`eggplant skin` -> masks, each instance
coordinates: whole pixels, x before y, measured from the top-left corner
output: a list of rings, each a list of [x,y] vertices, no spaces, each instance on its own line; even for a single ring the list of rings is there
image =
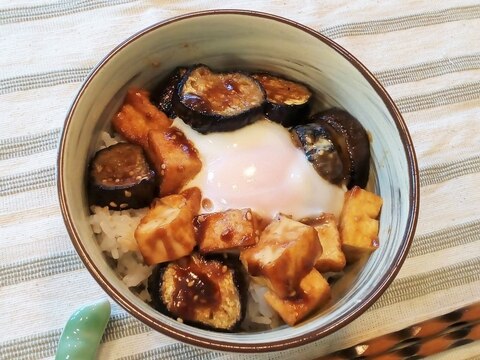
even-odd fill
[[[345,171],[345,178],[347,182],[347,188],[350,189],[357,186],[365,188],[368,182],[370,165],[370,144],[368,134],[359,121],[346,111],[338,108],[332,108],[316,114],[311,117],[310,121],[318,123],[329,129],[333,139],[336,143],[337,147],[343,156]]]
[[[313,95],[306,85],[290,80],[284,78],[280,76],[267,73],[256,73],[251,76],[258,81],[265,90],[267,97],[267,101],[264,109],[265,115],[268,119],[281,124],[285,127],[291,127],[297,125],[306,123],[310,112]]]
[[[155,172],[149,163],[141,147],[130,143],[119,143],[98,151],[90,162],[88,170],[88,197],[90,205],[103,206],[107,206],[112,210],[125,210],[131,208],[137,209],[138,208],[148,207],[153,199],[158,195],[159,182]],[[108,173],[105,172],[107,167],[111,168]],[[125,169],[131,170],[131,176]],[[114,177],[118,177],[118,182],[115,181]],[[136,174],[135,171],[141,171]]]
[[[199,328],[221,332],[237,332],[246,314],[248,285],[243,269],[238,259],[231,256],[214,255],[204,256],[194,253],[174,262],[160,264],[156,266],[148,280],[148,291],[152,299],[151,304],[158,311],[170,317],[189,325]],[[217,297],[211,297],[212,290],[226,284],[233,287],[230,291],[220,290],[223,296]],[[205,266],[205,273],[191,270],[190,264],[193,262]],[[221,270],[227,280],[219,279],[215,271],[208,268],[212,266]],[[236,299],[224,299],[226,293],[235,294]],[[187,313],[177,312],[182,308],[187,309]],[[203,319],[195,319],[195,316],[203,316]],[[195,274],[188,279],[190,273]],[[194,302],[196,296],[199,303]],[[168,303],[169,296],[172,300]],[[232,313],[232,303],[234,308]]]
[[[214,72],[205,65],[200,64],[192,66],[183,77],[172,98],[173,110],[183,121],[202,134],[233,131],[252,123],[263,117],[266,95],[264,90],[258,82],[247,74],[240,72]]]
[[[275,122],[279,123],[285,127],[291,127],[299,124],[303,124],[308,117],[310,110],[310,102],[302,105],[291,105],[275,104],[267,102],[265,106],[265,116],[269,119]]]
[[[187,71],[187,67],[177,67],[164,79],[162,80],[152,92],[151,99],[152,97],[152,101],[157,108],[163,112],[171,119],[175,119],[177,116],[173,108],[172,100],[175,92],[181,80]]]
[[[342,183],[345,177],[344,170],[343,160],[338,151],[337,147],[333,141],[332,136],[326,127],[316,123],[310,123],[303,125],[297,125],[290,130],[294,143],[304,151],[307,158],[319,175],[331,183],[338,184]]]

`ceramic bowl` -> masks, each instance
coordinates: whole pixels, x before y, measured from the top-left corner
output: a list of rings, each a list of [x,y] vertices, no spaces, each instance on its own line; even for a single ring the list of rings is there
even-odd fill
[[[136,34],[122,43],[98,64],[83,84],[67,116],[61,139],[58,160],[58,192],[65,223],[74,245],[90,273],[108,294],[131,314],[150,327],[176,339],[198,346],[219,350],[245,352],[273,351],[299,346],[323,337],[347,324],[364,312],[384,291],[394,278],[405,258],[413,236],[418,212],[418,173],[413,146],[405,124],[395,104],[378,81],[357,59],[336,43],[313,30],[295,22],[268,14],[246,11],[229,10],[200,12],[177,17],[154,25]],[[132,85],[149,88],[176,66],[203,62],[216,69],[251,69],[275,72],[305,83],[315,91],[317,104],[323,107],[338,106],[348,111],[359,120],[371,135],[372,165],[371,183],[384,200],[380,221],[380,246],[360,269],[349,269],[346,275],[334,290],[335,297],[329,306],[295,327],[282,326],[273,330],[251,333],[219,333],[198,329],[178,322],[159,313],[135,296],[115,274],[100,251],[88,221],[89,211],[86,194],[85,172],[101,130],[107,127],[113,113],[119,108],[128,87]]]

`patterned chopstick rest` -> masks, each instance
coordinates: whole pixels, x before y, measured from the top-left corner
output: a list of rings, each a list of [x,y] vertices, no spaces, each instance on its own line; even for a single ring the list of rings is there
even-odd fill
[[[480,303],[476,303],[435,318],[416,324],[393,333],[387,334],[342,350],[319,358],[316,360],[347,360],[359,358],[364,359],[387,360],[422,357],[430,355],[472,342],[480,339]]]

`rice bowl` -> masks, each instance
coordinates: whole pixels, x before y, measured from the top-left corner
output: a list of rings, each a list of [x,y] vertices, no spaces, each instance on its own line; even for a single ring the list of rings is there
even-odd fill
[[[312,30],[290,21],[265,14],[237,11],[222,11],[192,14],[170,20],[147,29],[122,44],[101,62],[85,82],[69,113],[61,141],[58,165],[59,194],[62,211],[74,245],[92,275],[113,298],[144,323],[177,339],[199,346],[220,350],[251,352],[280,350],[297,346],[316,340],[345,325],[363,312],[378,298],[395,276],[404,260],[412,238],[418,211],[418,173],[411,141],[401,116],[386,92],[369,72],[350,54],[333,42]],[[269,331],[240,334],[221,334],[189,327],[154,311],[141,299],[131,293],[102,255],[103,249],[121,257],[128,248],[129,240],[123,239],[121,245],[110,243],[106,237],[100,247],[92,229],[84,179],[76,176],[79,162],[86,168],[88,160],[97,147],[97,140],[121,102],[127,88],[133,84],[148,87],[165,75],[165,69],[174,67],[181,58],[183,63],[207,62],[221,68],[227,62],[233,66],[240,65],[239,56],[257,68],[279,72],[281,68],[290,77],[298,79],[325,96],[322,101],[346,109],[359,119],[365,119],[363,125],[372,134],[373,180],[375,187],[385,200],[381,218],[380,237],[388,245],[379,248],[359,272],[349,277],[349,285],[339,292],[337,300],[323,312],[294,328],[282,326]],[[95,211],[94,227],[98,232],[100,222],[108,223],[107,214]],[[257,320],[267,322],[268,310],[265,317],[259,316]],[[127,280],[131,285],[143,276]],[[138,268],[132,271],[139,274],[147,269]],[[227,35],[217,37],[221,28]],[[133,222],[125,232],[132,232]]]

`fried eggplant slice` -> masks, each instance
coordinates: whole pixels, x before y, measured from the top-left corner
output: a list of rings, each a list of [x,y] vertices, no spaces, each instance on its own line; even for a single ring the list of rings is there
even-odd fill
[[[317,173],[332,184],[341,184],[345,178],[343,159],[332,139],[332,135],[327,128],[317,123],[310,123],[303,125],[297,125],[290,130],[292,139],[297,146],[303,150],[309,162],[311,162]]]
[[[171,119],[175,119],[177,116],[173,108],[172,99],[173,99],[173,95],[177,88],[180,82],[187,70],[187,68],[183,67],[177,67],[162,81],[158,84],[156,88],[152,91],[152,101],[157,108],[164,113]]]
[[[305,85],[266,73],[258,73],[251,76],[262,85],[266,93],[267,99],[265,107],[265,114],[268,119],[281,124],[286,127],[290,127],[305,122],[310,110],[310,105],[312,101],[312,93]]]
[[[250,209],[231,209],[227,211],[200,215],[195,218],[194,222],[197,233],[197,241],[199,245],[199,251],[202,253],[207,253],[239,249],[248,246],[255,245],[259,237],[259,232],[256,228],[255,216]]]
[[[271,291],[267,291],[264,296],[267,302],[282,318],[285,322],[291,326],[293,326],[302,320],[313,311],[328,302],[331,296],[329,284],[317,270],[313,269],[300,281],[300,289],[295,296],[284,299],[280,298],[278,295]]]
[[[173,97],[173,108],[177,115],[186,123],[199,132],[204,134],[212,132],[232,131],[247,125],[255,121],[263,115],[263,109],[266,97],[263,89],[258,82],[251,77],[241,72],[234,72],[216,73],[204,65],[198,65],[191,68],[183,77]]]
[[[193,221],[192,207],[200,205],[189,204],[189,200],[185,196],[176,194],[157,199],[147,213],[141,220],[134,234],[139,249],[144,259],[146,264],[151,265],[170,261],[178,259],[191,253],[196,244]]]
[[[339,230],[342,243],[342,247],[348,262],[353,262],[365,255],[369,254],[378,248],[379,244],[378,238],[379,226],[378,218],[383,202],[382,198],[375,194],[355,186],[345,194],[345,199],[343,209],[340,218]]]
[[[311,116],[310,121],[317,123],[328,129],[338,150],[342,155],[344,163],[344,172],[347,188],[350,189],[354,186],[358,186],[364,189],[367,184],[369,176],[370,160],[370,144],[368,134],[359,121],[347,112],[337,108],[333,108]]]
[[[132,88],[128,90],[123,106],[120,111],[116,114],[112,120],[112,124],[115,131],[121,134],[127,140],[132,143],[140,145],[145,149],[148,145],[147,140],[149,130],[165,130],[171,125],[172,121],[162,112],[157,109],[149,100],[149,92],[145,90],[136,88]]]
[[[305,223],[314,227],[317,232],[319,240],[322,246],[323,252],[317,259],[315,263],[315,267],[320,273],[333,272],[338,272],[343,270],[346,264],[346,259],[342,249],[338,227],[334,214],[324,213],[322,215],[313,219],[308,219]]]
[[[157,172],[161,176],[160,193],[161,196],[167,195],[175,193],[181,189],[201,170],[202,164],[199,158],[197,151],[193,145],[178,128],[172,127],[165,131],[161,130],[153,130],[149,132],[147,153]]]
[[[247,286],[241,270],[241,264],[236,259],[219,257],[204,257],[195,253],[189,256],[184,257],[174,262],[157,266],[150,277],[148,283],[148,290],[151,296],[154,308],[171,317],[187,324],[212,330],[228,332],[237,330],[245,317],[247,294]]]
[[[312,270],[317,257],[321,254],[322,250],[317,233],[314,228],[284,216],[279,216],[264,229],[257,244],[242,251],[240,255],[240,259],[249,274],[258,282],[267,286],[282,299],[295,295],[301,280],[305,276]]]
[[[126,143],[119,143],[101,150],[96,153],[89,166],[88,187],[89,200],[90,204],[100,206],[107,206],[113,210],[122,210],[130,208],[140,208],[148,206],[158,193],[158,182],[157,177],[154,171],[150,166],[141,147],[137,145]]]

